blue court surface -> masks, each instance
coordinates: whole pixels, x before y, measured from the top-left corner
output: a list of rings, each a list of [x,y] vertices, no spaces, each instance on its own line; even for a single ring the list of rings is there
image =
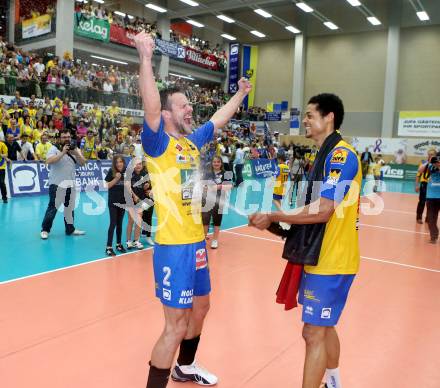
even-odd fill
[[[45,241],[40,239],[41,224],[48,202],[48,196],[35,196],[16,198],[11,199],[7,205],[0,204],[0,223],[2,227],[2,232],[0,236],[1,257],[0,262],[0,283],[45,272],[81,264],[105,258],[105,249],[109,219],[107,207],[107,194],[94,192],[90,194],[81,193],[75,213],[75,226],[79,229],[86,231],[86,235],[78,237],[65,236],[63,218],[62,213],[57,214],[49,239]],[[229,202],[231,206],[223,217],[222,230],[248,224],[246,215],[261,209],[266,210],[272,207],[272,191],[259,192],[249,187],[246,191],[233,189]],[[409,181],[402,181],[388,180],[386,184],[386,192],[414,193],[414,183]],[[122,241],[125,242],[125,236],[126,214]],[[263,187],[264,181],[257,182]]]

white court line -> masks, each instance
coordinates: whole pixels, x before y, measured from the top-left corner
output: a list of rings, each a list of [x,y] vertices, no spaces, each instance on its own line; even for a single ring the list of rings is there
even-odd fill
[[[423,270],[436,273],[440,273],[440,270],[438,270],[430,268],[422,267],[406,264],[395,261],[391,261],[382,259],[378,259],[365,256],[361,256],[361,258],[368,260],[384,263],[389,264],[400,266],[408,268]],[[280,240],[276,240],[252,235],[242,233],[232,232],[226,230],[223,232],[227,233],[250,238],[277,243],[284,244],[284,241]]]
[[[68,266],[52,270],[42,272],[35,274],[25,276],[9,280],[0,282],[0,285],[11,283],[18,281],[27,279],[43,275],[62,271],[87,265],[99,262],[108,260],[117,259],[120,257],[153,249],[153,247],[149,247],[142,250],[137,250],[129,252],[115,256],[107,256],[102,258],[91,260],[86,262]],[[226,231],[235,229],[240,228],[248,225],[246,224],[241,225],[234,227],[228,228],[221,231]]]
[[[388,209],[384,208],[383,211],[388,212],[398,213],[402,214],[406,214],[414,216],[417,213],[413,212],[400,210],[392,209]]]
[[[428,232],[423,232],[411,230],[395,228],[391,227],[387,227],[375,225],[367,224],[360,223],[359,225],[362,226],[376,228],[390,230],[402,232],[418,234],[426,235],[430,235],[429,234]]]

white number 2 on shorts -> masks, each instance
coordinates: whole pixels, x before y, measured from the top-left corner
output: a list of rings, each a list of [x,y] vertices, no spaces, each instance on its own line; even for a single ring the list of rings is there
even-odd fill
[[[169,280],[169,279],[171,275],[171,271],[170,267],[166,267],[168,266],[164,267],[163,266],[163,271],[165,275],[163,281],[163,285],[169,287],[171,286]]]

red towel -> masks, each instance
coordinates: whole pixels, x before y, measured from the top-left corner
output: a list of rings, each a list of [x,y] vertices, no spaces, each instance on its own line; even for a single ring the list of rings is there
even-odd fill
[[[277,303],[285,305],[285,310],[289,310],[297,307],[297,296],[303,269],[303,265],[295,264],[288,262],[279,285],[276,295],[277,296],[276,301]]]

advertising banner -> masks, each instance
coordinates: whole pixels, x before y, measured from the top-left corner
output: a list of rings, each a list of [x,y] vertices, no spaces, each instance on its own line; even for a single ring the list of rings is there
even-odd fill
[[[23,20],[22,25],[22,39],[26,39],[43,35],[51,32],[51,27],[52,19],[50,15],[46,14],[31,19]]]
[[[229,94],[234,94],[238,91],[239,71],[239,43],[230,43],[229,58],[229,71],[228,86],[228,90]]]
[[[254,159],[250,161],[253,177],[258,179],[261,178],[269,178],[275,175],[277,167],[276,161],[272,159]]]
[[[106,20],[95,18],[94,17],[89,19],[84,19],[75,24],[74,29],[75,34],[81,36],[88,38],[99,40],[105,42],[110,42],[110,23]]]
[[[48,194],[49,189],[49,168],[45,163],[39,162],[14,162],[8,172],[9,188],[11,196],[18,196]],[[111,166],[111,160],[106,160],[102,161],[89,161],[83,166],[77,168],[76,173],[76,190],[81,191],[91,190],[100,191],[105,190],[103,182],[106,175]]]
[[[185,47],[185,61],[194,65],[212,70],[216,71],[219,70],[218,58],[210,54],[206,54],[202,52],[189,47]]]
[[[402,111],[399,113],[398,136],[407,136],[411,137],[415,136],[420,137],[440,137],[440,111]]]
[[[135,47],[134,39],[135,35],[136,34],[120,26],[113,24],[110,27],[110,41],[114,43],[115,43],[132,47]]]

